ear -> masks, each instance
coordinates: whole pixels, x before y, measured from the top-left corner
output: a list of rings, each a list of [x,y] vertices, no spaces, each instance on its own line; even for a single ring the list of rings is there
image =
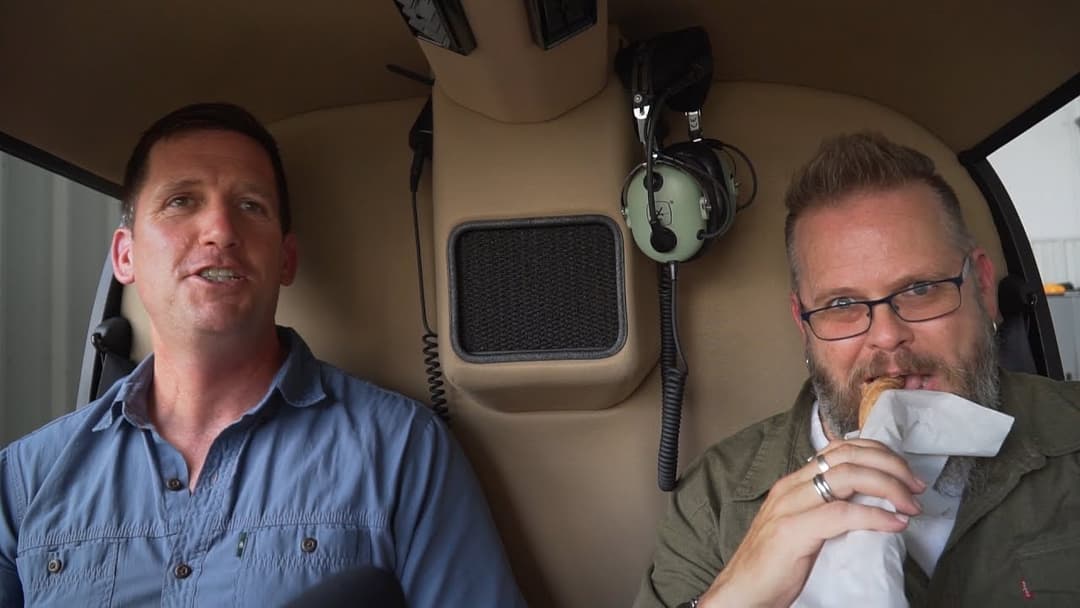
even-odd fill
[[[804,342],[807,340],[806,327],[801,317],[802,308],[797,293],[793,290],[790,294],[790,308],[792,319],[800,332]]]
[[[972,273],[978,293],[990,318],[994,320],[999,320],[999,312],[997,292],[998,282],[993,262],[984,249],[977,246],[970,255],[972,262]]]
[[[132,247],[133,243],[133,235],[131,229],[126,227],[120,227],[113,234],[110,253],[115,278],[122,284],[127,285],[134,283],[135,279],[134,264]]]
[[[298,244],[294,233],[290,232],[284,236],[282,245],[283,251],[282,270],[279,283],[283,286],[291,285],[295,278],[298,267]]]

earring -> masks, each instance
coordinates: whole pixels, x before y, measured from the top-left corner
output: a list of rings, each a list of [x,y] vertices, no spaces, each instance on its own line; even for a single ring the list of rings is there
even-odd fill
[[[996,320],[992,320],[992,329],[995,335],[998,331],[998,324]]]

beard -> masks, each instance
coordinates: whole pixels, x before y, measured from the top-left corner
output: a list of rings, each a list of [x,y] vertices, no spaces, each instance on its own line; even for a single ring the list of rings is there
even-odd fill
[[[977,334],[970,358],[954,366],[935,356],[915,353],[905,349],[892,354],[878,352],[867,363],[854,367],[843,382],[834,382],[807,348],[807,361],[811,383],[817,398],[821,422],[833,437],[842,437],[858,429],[858,413],[864,378],[882,376],[888,369],[898,367],[910,374],[924,375],[937,374],[943,378],[950,392],[988,408],[1000,410],[1000,400],[997,341],[993,325],[980,303],[984,329]],[[971,457],[950,457],[942,473],[933,485],[936,490],[948,496],[959,496],[967,488],[970,493],[977,473],[981,468],[976,466],[978,459]]]

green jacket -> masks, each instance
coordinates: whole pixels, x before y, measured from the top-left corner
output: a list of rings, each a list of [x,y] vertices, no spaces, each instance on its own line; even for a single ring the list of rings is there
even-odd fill
[[[987,480],[981,493],[964,496],[955,525],[931,579],[910,557],[905,562],[905,590],[911,606],[1080,606],[1080,383],[1057,382],[1044,377],[1001,372],[1002,409],[1017,419],[997,456],[979,465],[987,467]],[[636,607],[675,606],[703,593],[736,550],[771,486],[781,477],[801,467],[813,453],[809,428],[814,395],[806,384],[792,409],[756,424],[711,447],[685,472],[660,524],[656,550],[635,602]]]

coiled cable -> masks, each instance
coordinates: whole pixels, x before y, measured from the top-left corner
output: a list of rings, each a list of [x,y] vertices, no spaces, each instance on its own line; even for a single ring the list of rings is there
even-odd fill
[[[672,491],[676,485],[682,405],[688,369],[678,338],[676,286],[678,263],[672,262],[666,264],[658,264],[661,329],[661,370],[662,392],[661,430],[658,458],[658,485],[663,492]]]
[[[450,418],[438,349],[438,336],[432,329],[428,321],[423,268],[417,195],[425,159],[424,151],[418,148],[414,153],[410,176],[411,202],[421,317],[424,333],[422,337],[424,362],[431,407],[438,417],[449,426]]]

